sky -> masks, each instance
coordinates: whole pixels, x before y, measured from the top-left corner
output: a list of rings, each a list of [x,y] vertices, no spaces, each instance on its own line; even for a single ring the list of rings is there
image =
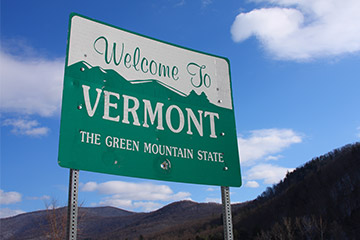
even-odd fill
[[[57,162],[58,152],[62,88],[64,73],[69,15],[73,12],[128,30],[163,41],[219,56],[227,57],[230,61],[234,108],[243,184],[240,188],[230,188],[232,204],[253,200],[267,188],[279,182],[286,174],[314,158],[340,147],[360,141],[360,66],[360,2],[356,0],[235,0],[222,1],[218,0],[90,1],[1,0],[0,101],[1,139],[0,218],[43,209],[55,200],[58,206],[67,206],[69,175],[69,169],[60,167]],[[220,202],[220,187],[203,185],[157,181],[80,171],[79,203],[86,207],[113,206],[131,211],[146,212],[158,209],[174,201],[189,200],[200,202]]]

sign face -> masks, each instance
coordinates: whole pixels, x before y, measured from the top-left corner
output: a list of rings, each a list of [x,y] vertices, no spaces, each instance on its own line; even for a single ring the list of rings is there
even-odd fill
[[[58,165],[69,168],[126,176],[178,182],[237,187],[241,185],[240,165],[230,82],[230,67],[227,59],[177,46],[137,34],[72,13],[70,23],[63,92]]]

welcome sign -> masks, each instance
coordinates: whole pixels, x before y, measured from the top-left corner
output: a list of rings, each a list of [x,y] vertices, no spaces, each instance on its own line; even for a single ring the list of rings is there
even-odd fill
[[[177,46],[137,34],[72,13],[70,22],[63,92],[58,165],[69,168],[126,176],[169,181],[236,187],[241,185],[240,167],[231,90],[229,63],[227,59]]]

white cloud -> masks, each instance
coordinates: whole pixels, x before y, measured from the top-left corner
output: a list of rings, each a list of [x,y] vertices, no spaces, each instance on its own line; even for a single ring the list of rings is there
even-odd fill
[[[85,184],[81,185],[81,190],[85,192],[89,192],[96,191],[97,189],[98,184],[95,182],[88,182]]]
[[[239,42],[243,41],[252,36],[260,40],[262,44],[275,58],[289,60],[305,60],[351,53],[355,53],[360,51],[360,24],[355,24],[360,22],[360,1],[356,0],[257,0],[256,2],[268,4],[269,2],[272,7],[268,8],[255,9],[246,13],[240,13],[236,18],[231,28],[231,33],[234,41]]]
[[[133,208],[132,200],[124,199],[119,199],[114,196],[115,197],[106,197],[101,201],[100,201],[99,205],[107,206],[111,206],[121,208],[125,208],[129,209]]]
[[[100,201],[99,205],[104,206],[111,206],[124,209],[141,209],[141,211],[149,212],[152,211],[156,210],[160,208],[164,205],[160,203],[151,201],[134,201],[127,199],[121,199],[117,198],[118,196],[119,195],[115,195],[110,197],[106,197],[101,201]],[[96,206],[96,205],[97,204],[93,205]]]
[[[286,148],[293,144],[302,142],[302,137],[290,129],[262,129],[260,130],[253,130],[248,138],[239,137],[238,142],[240,150],[241,162],[244,166],[249,166],[254,164],[258,161],[264,158],[273,158],[272,154],[278,153],[282,151]]]
[[[254,181],[247,181],[245,185],[245,187],[254,188],[258,188],[260,186],[258,182]]]
[[[221,203],[221,199],[219,198],[207,198],[206,197],[205,202],[210,203]]]
[[[160,203],[155,201],[165,202],[170,201],[187,200],[191,200],[189,192],[182,192],[174,193],[170,187],[166,185],[158,185],[150,183],[136,183],[117,181],[109,181],[104,183],[88,182],[81,186],[82,191],[92,192],[96,191],[101,194],[106,195],[112,195],[104,197],[100,202],[99,205],[113,206],[122,208],[131,209],[141,208],[144,211],[151,211],[156,209],[164,205],[164,203]]]
[[[154,202],[146,202],[140,201],[142,202],[134,202],[134,207],[136,208],[140,208],[144,210],[146,212],[148,212],[156,210],[163,206],[162,204]]]
[[[216,191],[216,189],[212,187],[210,187],[205,190],[211,192]]]
[[[249,170],[246,172],[246,176],[244,178],[248,180],[263,180],[265,184],[273,184],[277,183],[286,176],[287,172],[290,172],[294,170],[294,168],[286,168],[269,164],[260,164],[253,167]]]
[[[272,155],[270,155],[266,157],[265,160],[266,161],[268,161],[275,160],[275,161],[283,157],[282,155],[278,155],[274,156]]]
[[[47,195],[42,195],[44,196],[36,197],[27,197],[27,199],[32,200],[50,200],[51,198],[51,197]]]
[[[0,190],[0,204],[4,204],[4,205],[16,203],[21,201],[22,197],[22,195],[20,193],[16,192],[4,192],[1,188]]]
[[[20,135],[35,136],[43,136],[47,135],[50,129],[47,127],[38,126],[41,124],[38,121],[18,118],[19,119],[6,119],[4,120],[2,125],[5,126],[10,126],[14,128],[11,131],[12,133]]]
[[[202,7],[204,8],[211,4],[212,4],[213,0],[201,0]]]
[[[19,214],[25,213],[24,211],[20,210],[14,210],[7,208],[0,208],[0,218],[5,218],[15,216]]]
[[[185,0],[180,0],[179,2],[175,4],[175,7],[179,7],[185,5],[186,4]]]
[[[0,64],[1,68],[0,75],[1,83],[0,92],[0,111],[9,113],[32,114],[36,114],[48,117],[60,112],[60,106],[62,90],[64,63],[63,59],[50,60],[45,58],[33,57],[29,57],[21,58],[5,53],[1,49],[0,54]]]
[[[162,201],[179,200],[185,199],[189,197],[191,193],[185,192],[179,192],[175,194],[168,185],[157,185],[150,183],[136,183],[117,181],[110,181],[102,183],[98,184],[94,182],[89,182],[83,185],[81,189],[83,191],[97,191],[101,194],[112,195],[116,195],[120,199],[143,200],[158,200]]]
[[[280,38],[285,37],[295,31],[300,23],[303,22],[303,18],[302,14],[298,11],[294,9],[271,8],[269,9],[256,9],[248,13],[241,13],[237,16],[235,21],[231,29],[233,40],[237,42],[243,41],[252,36],[253,35],[260,37],[270,38],[274,35]],[[250,26],[246,25],[250,23]]]

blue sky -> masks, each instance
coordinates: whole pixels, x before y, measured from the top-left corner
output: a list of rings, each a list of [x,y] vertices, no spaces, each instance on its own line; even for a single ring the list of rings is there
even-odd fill
[[[360,141],[360,113],[359,109],[360,67],[360,4],[358,0],[249,0],[245,1],[195,0],[121,1],[33,1],[1,0],[0,98],[1,146],[0,218],[45,208],[45,204],[55,198],[60,205],[67,205],[69,169],[60,168],[57,163],[62,86],[65,61],[69,14],[75,12],[141,34],[189,48],[229,58],[230,62],[238,140],[240,150],[243,184],[242,188],[231,188],[231,202],[242,202],[251,200],[284,177],[287,171],[291,171],[315,157],[347,144]],[[80,171],[80,186],[79,200],[85,206],[100,206],[109,205],[133,211],[149,211],[157,209],[171,202],[186,199],[199,202],[220,201],[220,187],[190,184],[165,182],[117,176]]]

